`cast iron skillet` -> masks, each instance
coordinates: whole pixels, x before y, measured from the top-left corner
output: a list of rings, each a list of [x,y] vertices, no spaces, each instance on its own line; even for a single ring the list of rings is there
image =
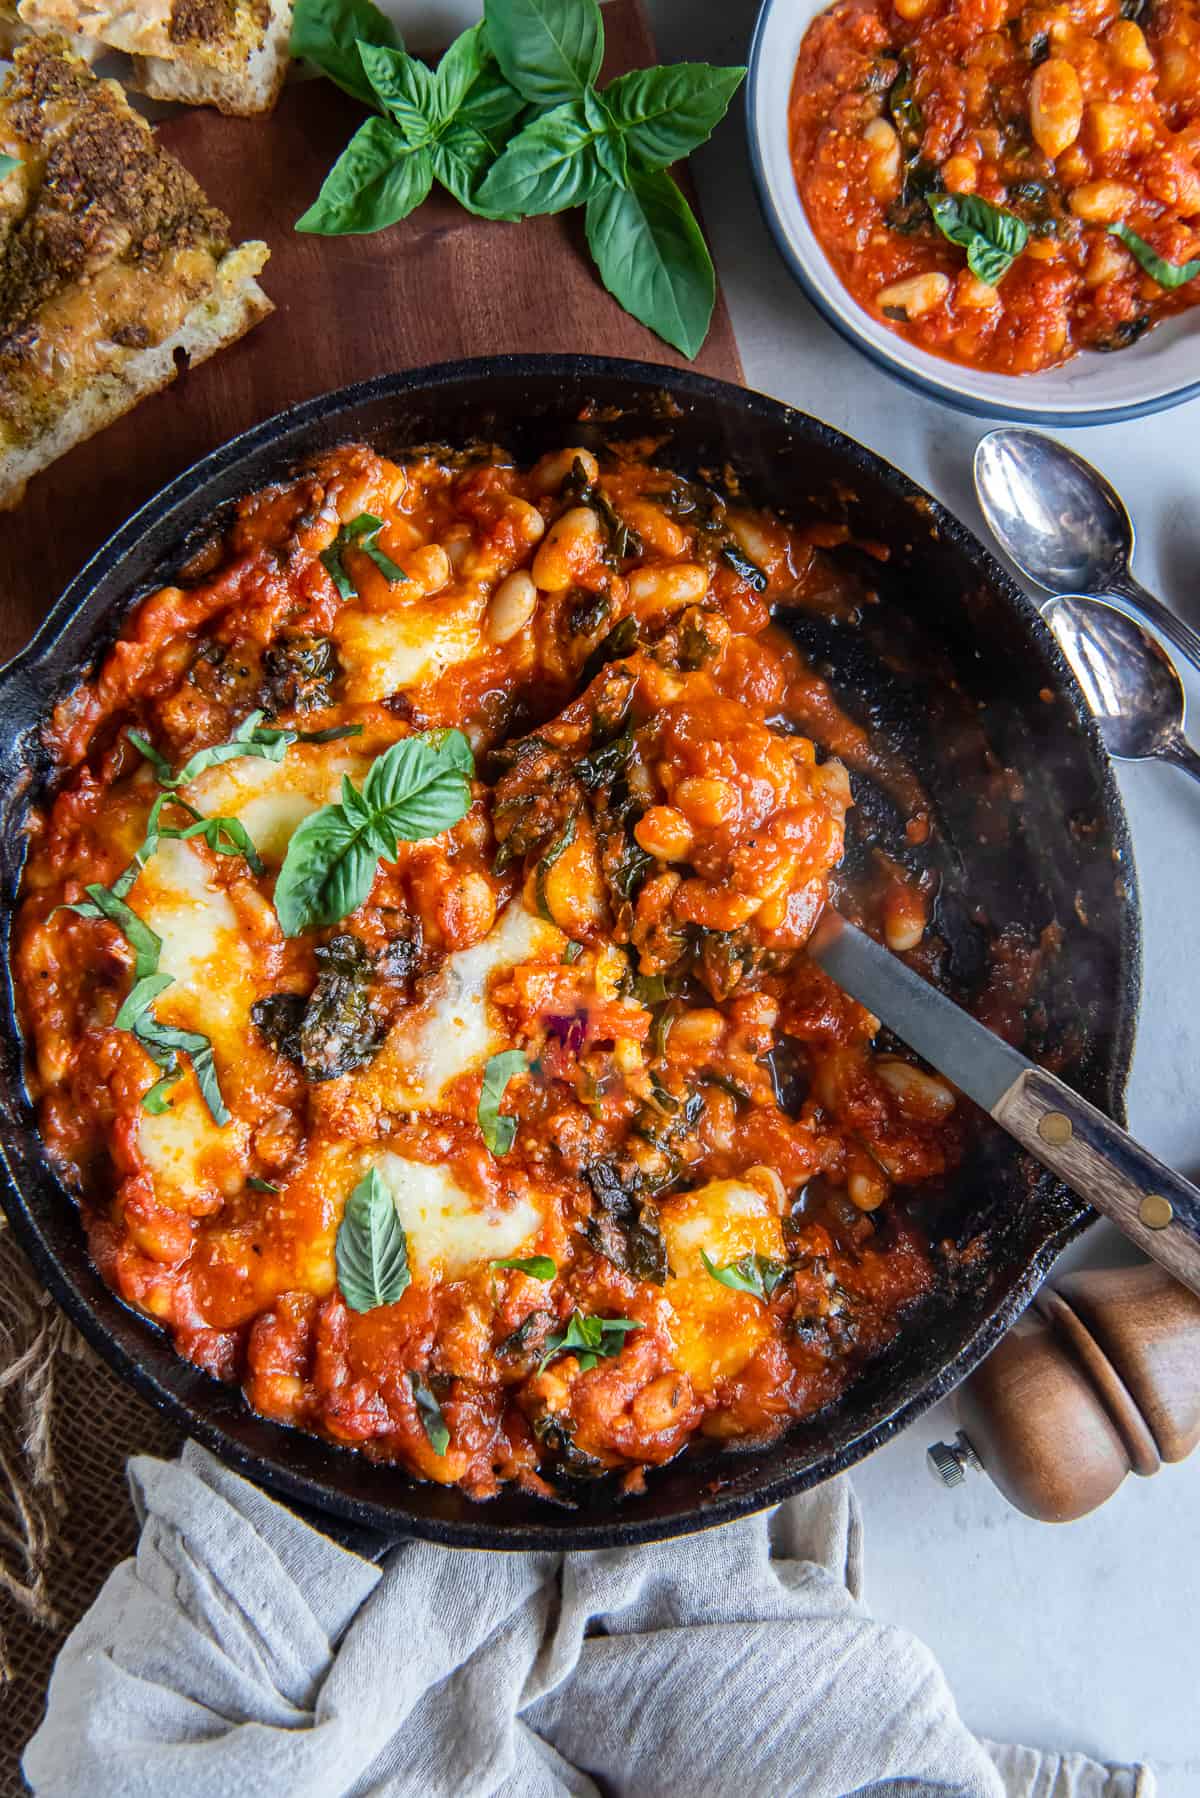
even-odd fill
[[[481,1548],[600,1546],[652,1540],[716,1524],[781,1500],[848,1467],[908,1424],[963,1379],[1017,1317],[1057,1254],[1092,1214],[990,1129],[967,1166],[927,1201],[936,1234],[983,1244],[973,1264],[950,1256],[941,1293],[836,1407],[768,1447],[735,1455],[686,1456],[650,1477],[645,1493],[620,1499],[609,1484],[583,1490],[573,1510],[510,1491],[484,1506],[251,1415],[237,1394],[179,1359],[162,1333],[118,1302],[89,1262],[75,1206],[49,1170],[25,1091],[7,955],[12,900],[24,855],[22,821],[47,772],[37,733],[47,709],[113,636],[131,599],[166,581],[234,499],[288,473],[315,452],[353,438],[394,450],[418,443],[495,438],[526,459],[564,443],[649,434],[657,457],[685,472],[732,470],[751,498],[797,518],[822,518],[887,547],[886,563],[850,547],[834,552],[863,584],[863,628],[802,614],[792,621],[805,653],[830,670],[848,705],[915,763],[939,814],[939,928],[949,944],[944,978],[966,997],[978,988],[995,932],[1010,925],[1032,938],[1051,924],[1064,934],[1027,1007],[1034,1053],[1059,1050],[1061,1071],[1107,1112],[1120,1117],[1140,983],[1139,918],[1127,827],[1110,768],[1079,690],[1033,607],[967,530],[904,476],[830,427],[753,392],[654,365],[579,357],[499,357],[382,377],[302,404],[239,437],[178,478],[111,539],[67,589],[32,646],[0,673],[0,875],[3,882],[3,998],[7,1026],[0,1055],[0,1149],[12,1182],[3,1199],[12,1227],[52,1294],[112,1367],[180,1426],[241,1471],[287,1497],[351,1525]],[[885,795],[856,779],[856,814],[895,855],[912,855]],[[868,854],[860,834],[850,859]]]

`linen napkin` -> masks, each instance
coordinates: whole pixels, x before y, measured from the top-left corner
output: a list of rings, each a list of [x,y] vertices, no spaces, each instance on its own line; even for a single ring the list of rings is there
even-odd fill
[[[930,1651],[903,1631],[876,1623],[861,1605],[861,1525],[849,1484],[838,1480],[765,1515],[647,1548],[569,1553],[483,1553],[409,1542],[391,1551],[382,1569],[331,1542],[191,1443],[176,1463],[138,1456],[128,1470],[142,1529],[136,1557],[119,1565],[61,1651],[50,1686],[46,1718],[26,1750],[24,1769],[35,1794],[55,1798],[307,1798],[601,1798],[601,1794],[714,1798],[964,1795],[991,1798],[1152,1798],[1149,1770],[984,1743],[968,1733]]]

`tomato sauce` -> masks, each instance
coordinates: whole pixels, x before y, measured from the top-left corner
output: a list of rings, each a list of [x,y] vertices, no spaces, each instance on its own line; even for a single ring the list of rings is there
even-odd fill
[[[1060,364],[1081,350],[1119,351],[1164,319],[1200,302],[1200,15],[1198,0],[1079,0],[1051,6],[1022,0],[839,0],[810,25],[802,44],[790,100],[790,134],[796,181],[813,230],[843,284],[862,307],[918,347],[961,363],[1002,374],[1028,374]],[[968,264],[969,244],[947,240],[934,216],[982,224],[1008,248],[997,264]]]

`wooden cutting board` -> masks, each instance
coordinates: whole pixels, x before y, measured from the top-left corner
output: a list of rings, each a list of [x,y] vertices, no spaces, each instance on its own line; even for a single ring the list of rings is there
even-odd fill
[[[303,398],[375,374],[451,359],[507,352],[590,352],[687,366],[681,357],[620,309],[602,287],[587,255],[579,213],[507,226],[474,219],[438,189],[407,221],[375,235],[329,239],[298,234],[292,228],[365,113],[323,79],[289,86],[273,116],[263,120],[229,120],[205,108],[180,112],[160,128],[162,138],[231,218],[236,239],[264,238],[272,252],[261,282],[278,309],[262,325],[33,479],[21,508],[0,516],[0,657],[21,648],[69,578],[128,515],[175,475],[229,437]],[[657,60],[639,0],[613,0],[604,11],[607,39],[606,77]],[[727,310],[719,297],[710,336],[694,367],[737,381],[741,371]]]

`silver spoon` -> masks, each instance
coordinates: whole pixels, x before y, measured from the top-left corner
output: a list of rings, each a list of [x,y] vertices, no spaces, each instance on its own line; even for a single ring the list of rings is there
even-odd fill
[[[1120,497],[1100,472],[1066,446],[1040,433],[1017,427],[993,429],[978,443],[974,464],[976,492],[987,523],[1009,557],[1030,580],[1055,594],[1087,594],[1125,598],[1200,668],[1200,634],[1178,618],[1134,578],[1130,566],[1135,540],[1134,525]]]
[[[1177,671],[1169,656],[1136,619],[1099,599],[1072,595],[1051,598],[1041,610],[1073,669],[1099,725],[1108,751],[1121,760],[1161,759],[1181,768],[1200,781],[1200,754],[1185,737],[1186,694]]]

